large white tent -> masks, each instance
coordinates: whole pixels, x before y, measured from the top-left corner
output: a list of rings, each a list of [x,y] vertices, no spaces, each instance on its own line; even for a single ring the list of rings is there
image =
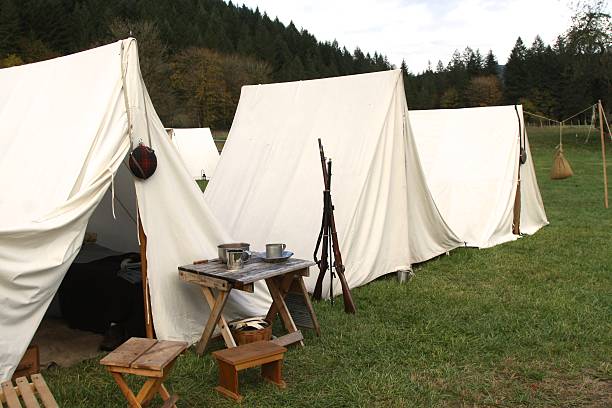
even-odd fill
[[[426,185],[409,124],[401,70],[382,72],[316,80],[243,87],[237,111],[214,178],[206,189],[204,196],[212,211],[236,239],[251,243],[253,248],[261,248],[269,242],[283,242],[299,257],[311,260],[321,222],[323,181],[317,138],[322,139],[326,155],[332,159],[332,195],[335,207],[336,224],[350,287],[362,285],[382,275],[409,267],[413,263],[427,260],[462,244],[441,217]],[[307,280],[307,286],[313,290],[316,273]],[[329,293],[327,278],[322,293]],[[334,285],[335,293],[340,293],[339,285]]]
[[[219,159],[219,153],[214,141],[212,134],[209,128],[173,128],[167,130],[173,143],[177,149],[186,166],[193,179],[201,179],[204,174],[208,180],[212,178]]]
[[[198,340],[207,317],[207,308],[197,288],[179,281],[177,266],[198,259],[214,257],[218,243],[230,240],[227,232],[211,213],[167,136],[150,100],[141,76],[135,39],[128,39],[92,50],[39,63],[0,70],[0,210],[0,381],[9,378],[29,343],[68,268],[81,248],[85,232],[94,211],[99,208],[90,225],[100,236],[99,241],[105,244],[116,243],[115,249],[133,248],[136,229],[126,212],[135,213],[135,196],[120,198],[128,211],[115,205],[116,219],[113,223],[111,198],[132,188],[136,193],[142,226],[147,237],[146,253],[154,325],[158,339]],[[131,174],[119,171],[132,143],[150,141],[158,159],[158,169],[147,181],[134,181]],[[238,314],[262,313],[266,305],[266,293],[232,294],[231,311]],[[107,230],[114,230],[122,220],[127,222],[123,243],[105,235]],[[106,222],[96,222],[96,217],[106,217]],[[109,190],[103,206],[97,206]]]
[[[520,233],[532,234],[548,223],[537,182],[533,162],[523,121],[522,106],[504,106],[434,110],[410,111],[409,116],[418,152],[429,188],[442,215],[453,231],[469,246],[484,248],[519,238],[513,232],[513,213],[520,172]],[[527,161],[519,167],[520,147],[524,144],[527,154]]]

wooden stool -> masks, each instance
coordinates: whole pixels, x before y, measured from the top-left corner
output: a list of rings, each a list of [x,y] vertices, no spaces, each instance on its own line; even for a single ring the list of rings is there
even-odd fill
[[[264,379],[282,388],[286,388],[286,383],[282,380],[281,375],[282,363],[284,354],[287,350],[286,348],[269,341],[259,341],[244,345],[213,352],[212,354],[217,361],[219,368],[219,386],[215,387],[217,391],[239,402],[242,400],[243,396],[238,393],[238,371],[261,365],[261,374]]]
[[[29,383],[26,377],[20,377],[15,380],[17,386],[13,387],[11,381],[6,381],[1,384],[0,397],[0,408],[5,403],[10,408],[21,408],[22,406],[18,398],[21,397],[26,408],[40,408],[39,399],[45,408],[58,408],[58,405],[41,374],[35,374],[31,375],[32,383]],[[39,396],[37,401],[36,394]]]
[[[145,405],[158,393],[165,402],[163,407],[175,407],[174,403],[178,400],[178,395],[170,396],[163,383],[170,373],[177,358],[188,346],[187,342],[169,341],[160,341],[155,339],[141,338],[131,338],[101,360],[100,364],[105,365],[115,380],[131,407],[139,408]],[[136,397],[126,383],[123,374],[132,374],[147,377],[146,381]]]

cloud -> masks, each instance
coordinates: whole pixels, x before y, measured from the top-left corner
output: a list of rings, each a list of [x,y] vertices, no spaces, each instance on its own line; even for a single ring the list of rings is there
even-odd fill
[[[467,46],[480,49],[483,54],[492,49],[501,64],[505,62],[518,36],[530,44],[538,33],[547,43],[553,43],[557,36],[563,33],[570,25],[571,10],[566,5],[566,0],[410,0],[310,0],[306,1],[286,0],[238,0],[237,4],[253,8],[257,7],[272,18],[278,17],[285,25],[292,21],[299,28],[304,28],[322,41],[336,40],[351,51],[358,46],[365,52],[377,51],[386,55],[393,64],[399,65],[404,58],[414,73],[426,69],[429,60],[434,67],[439,59],[446,64],[455,49],[463,50]]]

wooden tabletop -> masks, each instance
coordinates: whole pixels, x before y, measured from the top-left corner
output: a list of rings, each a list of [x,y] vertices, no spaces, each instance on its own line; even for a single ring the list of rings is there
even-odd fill
[[[162,370],[189,346],[186,342],[174,341],[166,341],[153,339],[132,337],[116,349],[100,360],[100,364],[112,367],[127,367],[152,370]]]
[[[240,270],[228,270],[225,263],[217,258],[204,263],[187,265],[178,267],[179,271],[191,272],[191,273],[224,280],[234,284],[245,285],[264,279],[285,274],[310,267],[316,264],[312,261],[293,258],[283,262],[273,263],[265,262],[259,255],[253,255]]]

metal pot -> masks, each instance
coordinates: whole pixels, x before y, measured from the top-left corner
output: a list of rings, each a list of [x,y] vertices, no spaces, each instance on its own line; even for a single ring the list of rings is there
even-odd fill
[[[224,263],[227,263],[227,250],[230,249],[240,249],[245,251],[249,251],[250,245],[249,243],[226,243],[228,244],[224,244],[218,245],[218,256],[220,260]]]

